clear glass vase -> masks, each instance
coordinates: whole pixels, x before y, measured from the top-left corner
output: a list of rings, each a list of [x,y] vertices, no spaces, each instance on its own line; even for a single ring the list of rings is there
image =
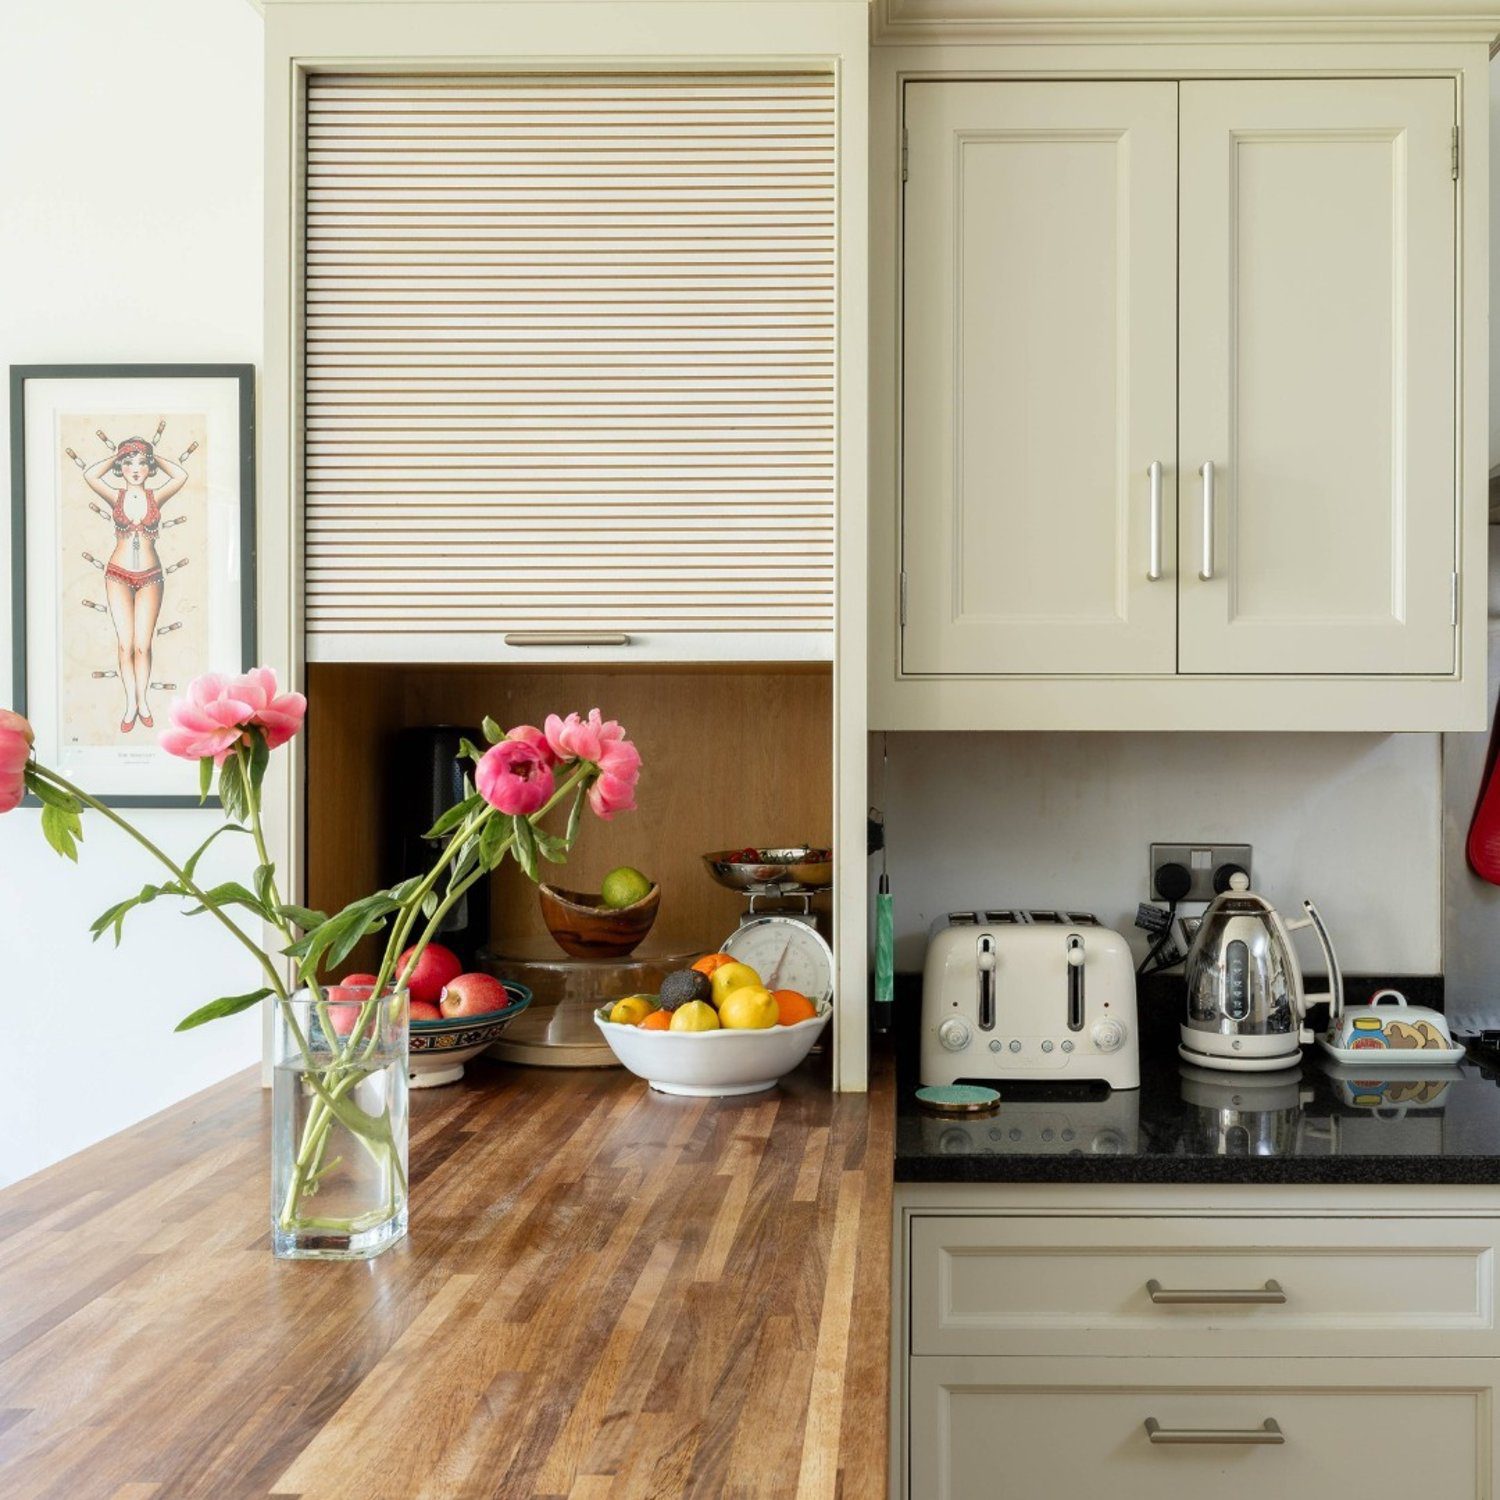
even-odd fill
[[[377,998],[370,987],[336,986],[317,996],[305,989],[276,1006],[273,1094],[272,1232],[275,1256],[296,1259],[364,1259],[378,1254],[405,1236],[407,1226],[408,1070],[408,1004],[405,990]]]

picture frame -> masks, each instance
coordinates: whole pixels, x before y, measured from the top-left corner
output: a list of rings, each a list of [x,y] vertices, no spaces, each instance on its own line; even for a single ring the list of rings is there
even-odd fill
[[[256,665],[255,372],[251,364],[12,365],[10,373],[13,707],[31,720],[39,757],[110,806],[199,806],[198,766],[163,753],[156,743],[169,703],[198,675]]]

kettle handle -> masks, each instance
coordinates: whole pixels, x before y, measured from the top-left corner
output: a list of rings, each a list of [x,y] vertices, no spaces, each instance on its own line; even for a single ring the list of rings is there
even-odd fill
[[[1330,1025],[1336,1025],[1344,1011],[1344,989],[1342,972],[1327,929],[1314,904],[1309,900],[1303,900],[1305,917],[1287,924],[1291,930],[1312,926],[1316,933],[1327,965],[1329,986],[1327,991],[1314,994],[1304,994],[1304,1015],[1308,1003],[1327,998],[1330,1006]]]

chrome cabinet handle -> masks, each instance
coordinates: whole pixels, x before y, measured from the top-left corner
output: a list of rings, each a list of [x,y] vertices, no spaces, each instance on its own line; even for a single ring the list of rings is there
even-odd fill
[[[1150,508],[1149,557],[1147,579],[1152,582],[1160,580],[1163,573],[1162,550],[1163,502],[1162,485],[1163,467],[1160,461],[1153,461],[1148,468],[1148,476],[1150,487]]]
[[[1202,522],[1202,563],[1199,575],[1201,581],[1211,581],[1214,577],[1214,466],[1211,460],[1201,466],[1203,515]]]
[[[630,634],[620,632],[556,631],[537,630],[510,632],[503,637],[505,645],[517,647],[627,646],[631,643]]]
[[[1146,1289],[1152,1302],[1159,1305],[1209,1305],[1286,1304],[1287,1296],[1279,1282],[1268,1278],[1263,1288],[1241,1289],[1166,1289],[1154,1278],[1147,1281]]]
[[[1176,1429],[1164,1428],[1154,1417],[1147,1417],[1144,1424],[1150,1442],[1154,1444],[1171,1445],[1220,1444],[1280,1445],[1285,1443],[1285,1436],[1275,1420],[1268,1417],[1260,1427],[1248,1429]]]

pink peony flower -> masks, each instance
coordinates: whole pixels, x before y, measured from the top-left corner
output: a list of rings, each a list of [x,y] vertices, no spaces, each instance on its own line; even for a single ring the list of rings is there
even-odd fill
[[[172,722],[159,736],[159,744],[170,754],[195,761],[210,756],[221,766],[237,743],[247,739],[250,727],[260,728],[271,750],[287,742],[299,730],[306,712],[306,699],[299,693],[278,694],[276,676],[271,668],[261,667],[234,677],[210,672],[192,681],[186,697],[175,700],[168,711]]]
[[[609,821],[618,813],[633,811],[636,806],[634,799],[635,779],[627,780],[602,772],[589,789],[587,796],[591,808],[600,819]]]
[[[507,732],[507,739],[527,744],[540,751],[549,766],[554,763],[555,757],[545,734],[535,726],[523,724],[515,727]]]
[[[29,760],[34,737],[33,731],[26,717],[4,708],[0,713],[0,813],[9,812],[20,804],[25,794],[25,769]]]
[[[555,788],[554,776],[545,751],[522,739],[507,738],[486,751],[476,767],[475,785],[485,801],[502,813],[527,816],[539,810],[551,796]]]
[[[575,712],[562,719],[555,714],[548,715],[545,721],[545,734],[554,755],[560,761],[580,760],[597,761],[603,742],[602,733],[604,728],[599,712],[596,708],[592,711],[586,721]]]

